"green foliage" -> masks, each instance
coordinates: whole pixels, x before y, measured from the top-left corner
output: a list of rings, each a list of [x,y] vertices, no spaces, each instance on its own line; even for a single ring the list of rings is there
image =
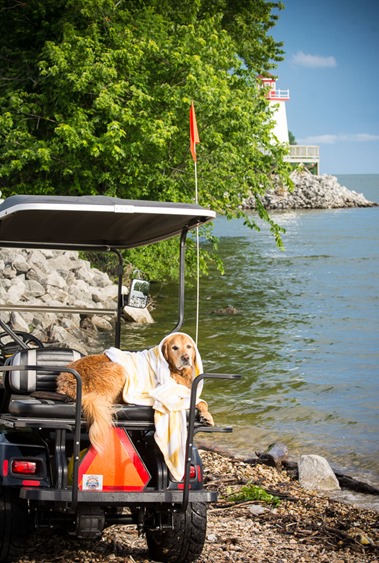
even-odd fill
[[[179,266],[179,236],[172,239],[152,245],[136,249],[131,249],[124,252],[125,260],[131,264],[138,264],[138,269],[145,273],[153,281],[157,281],[168,278],[173,279],[177,279]],[[217,245],[218,241],[205,228],[200,230],[212,245],[202,245],[200,256],[200,270],[204,275],[208,274],[210,266],[213,263],[222,274],[223,272],[223,266],[217,254]],[[190,233],[187,238],[186,251],[186,268],[188,285],[192,284],[195,278],[197,270],[196,259],[196,241],[193,233]]]
[[[288,131],[289,140],[289,144],[292,145],[296,145],[297,143],[295,136],[291,131]]]
[[[267,503],[277,507],[281,503],[280,498],[269,493],[262,488],[250,482],[245,485],[241,487],[239,491],[229,495],[229,499],[235,502],[258,501]]]
[[[0,87],[0,189],[5,197],[16,193],[80,195],[101,194],[131,199],[192,202],[194,198],[194,168],[189,149],[188,115],[190,103],[194,99],[201,144],[198,148],[199,203],[229,217],[241,216],[240,203],[250,195],[262,193],[271,186],[272,171],[287,178],[288,168],[283,161],[284,147],[271,144],[270,109],[256,76],[272,69],[282,57],[281,45],[268,34],[275,23],[281,3],[262,0],[214,0],[184,0],[179,4],[174,0],[129,1],[97,0],[32,0],[25,2],[2,1],[0,9],[0,56],[2,61]],[[161,260],[170,256],[173,242],[165,244],[157,250],[130,251],[127,259],[138,260],[138,268],[151,270],[153,260],[155,277],[171,274],[162,270]],[[279,231],[271,221],[275,238],[280,241]],[[257,212],[267,220],[267,213],[260,207]],[[203,267],[210,256],[202,255]]]

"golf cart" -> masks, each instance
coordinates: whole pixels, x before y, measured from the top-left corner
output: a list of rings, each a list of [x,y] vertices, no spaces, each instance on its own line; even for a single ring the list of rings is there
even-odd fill
[[[82,384],[79,373],[65,366],[82,355],[78,350],[46,345],[33,335],[33,326],[29,333],[17,331],[0,319],[0,403],[0,562],[22,555],[22,539],[36,529],[65,529],[67,533],[83,539],[99,538],[104,528],[114,524],[123,525],[135,524],[139,532],[146,535],[148,553],[153,560],[182,563],[195,561],[202,552],[206,533],[206,513],[208,504],[217,500],[217,492],[203,489],[202,461],[193,439],[196,432],[231,432],[231,427],[207,427],[201,422],[195,406],[197,386],[206,378],[237,379],[237,375],[201,373],[193,382],[187,419],[187,432],[184,475],[180,481],[174,479],[154,438],[153,407],[129,404],[118,405],[109,447],[103,455],[97,454],[89,442],[87,427],[81,411]],[[126,305],[145,306],[146,284],[132,284],[129,295],[123,295],[123,267],[122,250],[149,244],[179,235],[179,270],[178,323],[172,332],[180,331],[184,317],[184,266],[185,244],[188,231],[214,219],[215,213],[198,205],[126,200],[103,196],[70,197],[17,195],[10,197],[0,204],[0,248],[91,251],[113,253],[118,261],[118,295],[115,310],[115,332],[114,347],[120,348],[123,310]],[[56,392],[56,377],[63,371],[71,373],[77,381],[77,402],[63,402]],[[0,311],[11,310],[20,312],[31,310],[21,303],[8,306],[1,304]],[[66,313],[92,314],[69,306]]]

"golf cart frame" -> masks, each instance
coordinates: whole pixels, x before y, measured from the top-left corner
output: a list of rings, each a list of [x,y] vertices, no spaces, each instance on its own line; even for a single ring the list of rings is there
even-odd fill
[[[239,375],[203,373],[196,378],[192,387],[188,420],[184,479],[179,482],[173,479],[154,440],[153,408],[135,405],[119,406],[114,426],[122,443],[126,440],[135,453],[134,466],[149,477],[143,485],[136,487],[124,485],[107,489],[85,490],[80,483],[82,452],[90,449],[86,425],[81,409],[82,385],[80,375],[74,369],[64,368],[75,377],[77,384],[77,401],[73,403],[60,402],[54,395],[56,377],[68,363],[80,355],[77,351],[46,347],[30,334],[15,331],[0,319],[1,330],[13,341],[3,349],[4,364],[0,368],[2,378],[0,424],[0,521],[0,561],[8,561],[15,553],[20,540],[18,530],[21,520],[26,522],[25,529],[64,526],[79,538],[94,538],[100,536],[103,529],[112,524],[136,524],[140,532],[146,534],[149,553],[155,560],[181,563],[195,561],[200,554],[205,540],[206,506],[217,499],[217,492],[204,490],[201,459],[194,442],[196,432],[232,432],[230,427],[209,427],[200,422],[195,404],[197,387],[203,379],[238,379]],[[66,197],[52,196],[20,196],[9,197],[0,206],[0,248],[44,249],[113,252],[118,258],[118,296],[115,310],[17,305],[0,305],[0,311],[33,311],[37,312],[116,314],[114,347],[120,348],[123,311],[129,297],[122,294],[124,266],[121,250],[149,244],[180,235],[178,321],[172,332],[179,331],[184,320],[185,274],[185,247],[188,232],[214,219],[216,214],[198,205],[127,200],[103,196]],[[201,535],[192,531],[193,521],[200,517]]]

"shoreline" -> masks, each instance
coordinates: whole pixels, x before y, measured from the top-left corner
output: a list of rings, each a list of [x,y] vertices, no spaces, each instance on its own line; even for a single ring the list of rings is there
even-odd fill
[[[221,521],[214,518],[210,509],[210,525],[215,536],[226,527],[236,540],[236,547],[243,550],[233,561],[289,561],[315,561],[335,563],[377,561],[379,554],[378,514],[373,511],[355,507],[317,492],[307,491],[301,488],[296,478],[284,469],[280,469],[259,464],[252,465],[243,461],[225,459],[222,455],[203,451],[202,456],[208,466],[207,470],[213,480],[218,480],[217,487],[221,495],[215,514],[221,514]],[[251,480],[281,498],[280,504],[275,508],[259,501],[228,506],[228,494],[233,487],[239,487],[246,479]],[[217,549],[208,549],[209,556],[198,561],[226,561],[230,558],[217,558]],[[225,475],[234,475],[235,482],[225,482]],[[244,533],[247,525],[253,533],[246,537]],[[228,537],[224,536],[223,541],[227,544]],[[232,520],[228,522],[228,510]],[[212,547],[220,549],[219,545]],[[257,549],[254,553],[253,546]]]
[[[362,472],[358,475],[354,468],[346,471],[339,467],[331,461],[330,468],[336,477],[340,485],[341,489],[330,492],[330,497],[338,501],[377,512],[379,517],[379,487],[376,482],[367,478],[369,472]],[[247,458],[237,452],[233,452],[215,445],[211,445],[206,441],[198,440],[197,447],[201,450],[217,454],[232,460],[238,461],[252,465],[265,465],[273,467],[277,469],[286,471],[296,482],[299,476],[298,470],[299,462],[289,455],[286,445],[280,442],[276,442],[270,445],[268,449],[262,453],[257,452],[253,456]],[[280,453],[284,454],[280,460]],[[303,454],[298,454],[298,459]],[[279,452],[279,457],[275,454]],[[316,451],[312,453],[318,455]],[[330,461],[324,458],[328,463]],[[376,476],[376,473],[371,473]]]
[[[221,435],[215,435],[213,440],[205,435],[199,435],[196,441],[197,448],[207,451],[212,451],[228,458],[243,461],[247,460],[251,463],[256,463],[259,455],[269,444],[273,445],[277,443],[283,444],[288,450],[288,457],[283,464],[293,468],[296,464],[297,465],[302,455],[319,455],[326,459],[336,476],[345,476],[352,479],[356,483],[362,483],[364,487],[372,488],[379,492],[379,472],[376,466],[370,468],[366,465],[364,468],[359,465],[354,465],[353,459],[351,459],[352,452],[350,452],[350,464],[347,460],[335,459],[332,452],[324,449],[320,451],[315,445],[311,447],[305,443],[299,445],[294,449],[287,443],[285,439],[277,435],[272,439],[272,443],[266,440],[245,448],[236,448],[232,441],[223,440]],[[343,502],[356,505],[364,509],[368,509],[373,510],[379,513],[379,495],[375,496],[355,490],[349,489],[344,486],[341,491],[336,491],[335,497]],[[230,436],[232,439],[233,433]]]
[[[210,451],[200,450],[204,468],[205,486],[209,489],[217,490],[219,494],[218,502],[209,507],[205,546],[197,563],[222,563],[232,561],[236,562],[275,563],[379,563],[379,539],[378,512],[356,507],[301,488],[298,482],[284,469],[278,469],[261,464],[253,465],[241,460]],[[24,555],[17,563],[49,562],[86,563],[94,561],[101,563],[153,563],[147,555],[145,537],[139,537],[134,526],[112,526],[105,531],[101,540],[83,541],[45,532],[32,538]],[[250,482],[279,499],[274,503],[269,500],[233,501],[231,495]]]

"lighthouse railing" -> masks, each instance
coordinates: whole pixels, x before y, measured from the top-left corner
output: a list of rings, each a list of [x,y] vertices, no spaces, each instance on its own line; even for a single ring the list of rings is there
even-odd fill
[[[270,90],[268,94],[269,99],[280,99],[284,100],[289,99],[289,89],[285,90],[276,89],[274,90]]]
[[[305,145],[290,145],[289,149],[290,149],[289,153],[286,157],[286,160],[292,162],[297,160],[301,161],[305,159],[315,161],[319,161],[319,146]]]
[[[319,146],[307,145],[289,145],[289,154],[284,157],[284,161],[294,164],[303,164],[307,166],[307,168],[312,168],[313,172],[314,173],[318,174],[320,161]]]

